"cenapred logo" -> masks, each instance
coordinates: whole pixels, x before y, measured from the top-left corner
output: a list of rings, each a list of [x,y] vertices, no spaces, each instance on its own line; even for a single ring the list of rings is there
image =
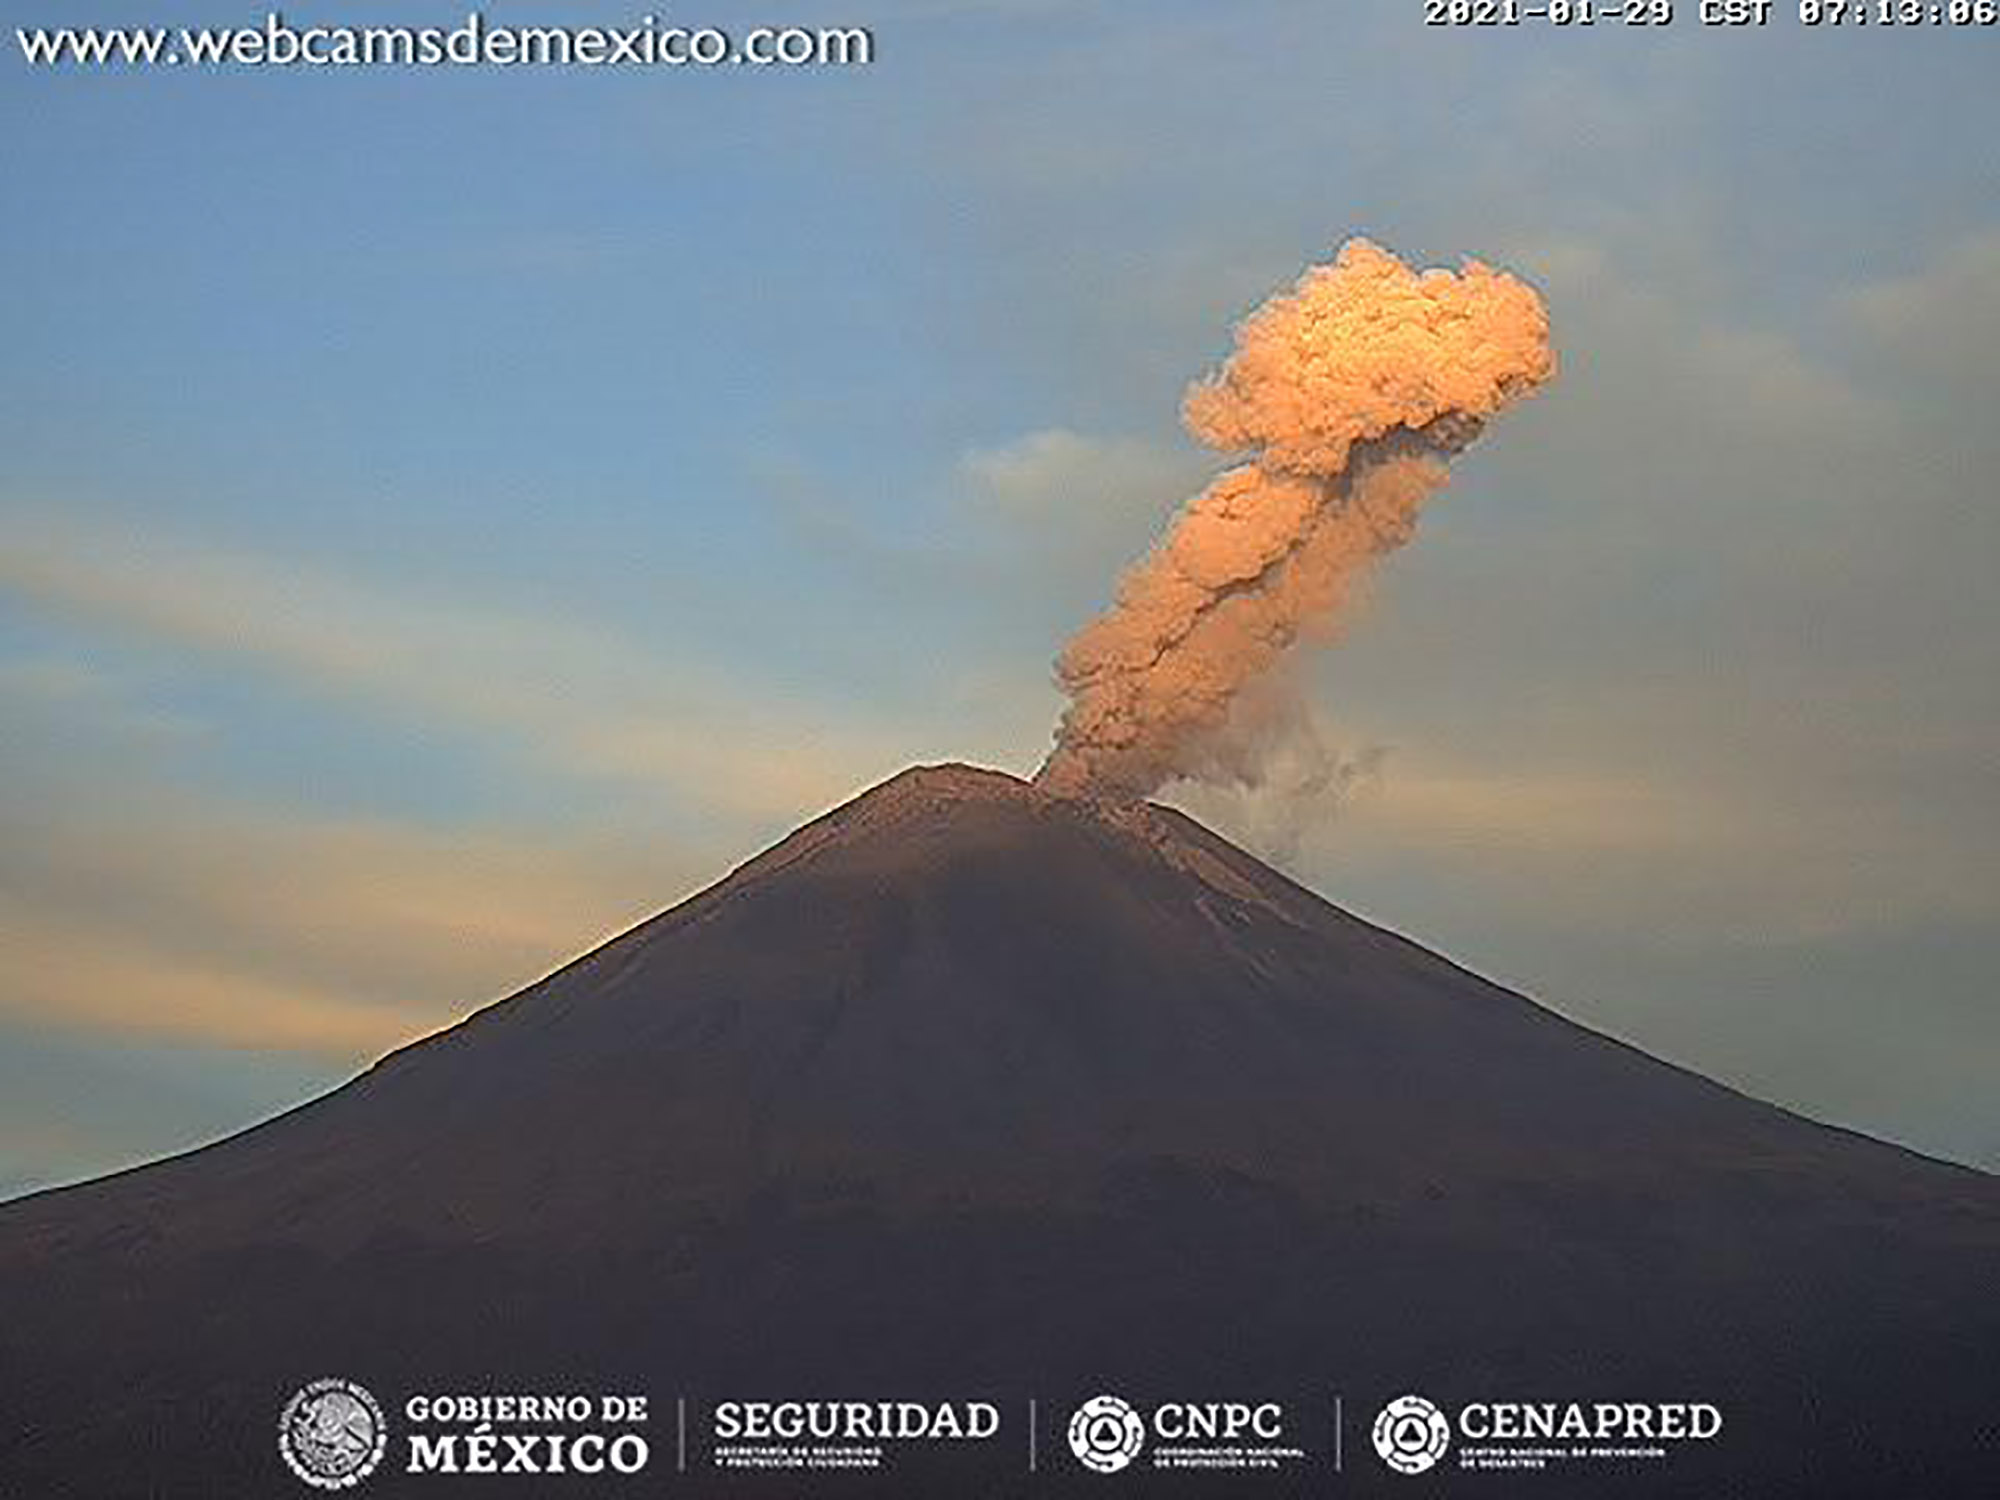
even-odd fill
[[[308,1485],[331,1491],[358,1485],[378,1467],[387,1445],[388,1428],[381,1406],[366,1388],[342,1378],[328,1377],[312,1381],[293,1394],[280,1413],[278,1441],[280,1455],[294,1474]]]
[[[1412,1394],[1402,1396],[1388,1403],[1377,1416],[1372,1431],[1373,1443],[1378,1453],[1390,1467],[1404,1474],[1414,1475],[1430,1469],[1441,1459],[1449,1447],[1451,1432],[1448,1420],[1438,1407],[1423,1397]]]
[[[1118,1397],[1106,1394],[1089,1399],[1074,1412],[1068,1428],[1068,1440],[1073,1453],[1082,1464],[1098,1473],[1112,1473],[1124,1469],[1140,1454],[1145,1441],[1145,1423],[1130,1405]]]

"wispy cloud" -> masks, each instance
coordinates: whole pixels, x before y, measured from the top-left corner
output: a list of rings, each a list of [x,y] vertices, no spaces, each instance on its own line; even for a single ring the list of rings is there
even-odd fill
[[[112,675],[74,656],[47,655],[0,662],[0,714],[18,723],[24,718],[61,719],[93,736],[122,741],[143,741],[155,747],[191,745],[205,739],[208,727],[195,716],[156,704],[135,700]]]
[[[611,631],[566,620],[505,613],[483,605],[417,599],[296,563],[42,515],[18,520],[0,557],[0,592],[86,627],[122,632],[151,646],[204,654],[386,714],[498,732],[515,749],[567,774],[619,779],[715,812],[765,819],[797,816],[897,768],[907,751],[897,735],[841,712],[837,701],[803,701],[754,689],[697,665],[702,650],[651,651]]]
[[[1482,888],[1488,915],[1531,927],[1617,931],[1632,945],[1688,947],[1724,943],[1792,943],[1894,930],[1912,923],[1975,923],[2000,918],[2000,866],[1976,848],[1943,844],[1901,805],[1830,797],[1815,783],[1789,794],[1750,777],[1702,779],[1602,760],[1538,766],[1465,760],[1433,753],[1390,757],[1388,773],[1361,790],[1340,825],[1317,845],[1311,865],[1323,887],[1334,891],[1378,869],[1428,867]]]
[[[1138,438],[1091,435],[1060,427],[1039,429],[1004,444],[968,450],[959,461],[960,489],[969,504],[1047,537],[1072,544],[1079,534],[1096,542],[1107,529],[1115,533],[1136,526],[1149,531],[1202,481],[1215,464],[1188,444],[1174,447]]]
[[[0,991],[0,1014],[73,1028],[364,1060],[518,987],[683,894],[714,871],[702,853],[605,835],[565,839],[513,830],[440,830],[321,818],[154,790],[128,793],[101,813],[77,802],[50,819],[17,812],[0,825],[0,927],[10,951],[30,955]]]
[[[1951,389],[1990,402],[1994,351],[2000,340],[2000,225],[1967,235],[1941,248],[1923,266],[1909,274],[1860,286],[1848,298],[1845,310],[1854,328],[1873,345],[1894,355],[1905,369],[1916,368],[1945,378]]]

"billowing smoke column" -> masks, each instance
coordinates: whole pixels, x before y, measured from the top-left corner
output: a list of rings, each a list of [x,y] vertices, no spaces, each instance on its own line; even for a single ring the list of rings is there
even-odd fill
[[[1555,369],[1544,306],[1530,286],[1482,264],[1416,273],[1380,247],[1358,238],[1345,244],[1333,265],[1310,268],[1291,291],[1273,297],[1241,324],[1234,352],[1218,373],[1189,387],[1182,413],[1191,433],[1210,447],[1251,454],[1184,506],[1161,541],[1123,577],[1114,607],[1073,636],[1056,663],[1059,681],[1072,700],[1037,782],[1056,793],[1118,800],[1144,797],[1168,781],[1243,760],[1226,746],[1242,690],[1266,677],[1295,640],[1329,633],[1371,559],[1410,540],[1420,507],[1448,478],[1445,461],[1477,436],[1488,418],[1549,380]]]

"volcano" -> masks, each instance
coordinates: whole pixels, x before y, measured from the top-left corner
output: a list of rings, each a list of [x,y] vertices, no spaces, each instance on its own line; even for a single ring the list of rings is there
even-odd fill
[[[909,770],[796,831],[721,881],[528,988],[392,1055],[325,1097],[201,1151],[0,1207],[0,1495],[302,1495],[271,1440],[284,1396],[329,1371],[362,1380],[395,1416],[409,1392],[650,1391],[656,1461],[634,1493],[1067,1494],[1138,1482],[1176,1493],[1617,1493],[1770,1496],[1993,1495],[2000,1484],[2000,1180],[1797,1117],[1603,1037],[1332,905],[1171,808],[1067,800],[995,771],[947,765]],[[676,1465],[676,1415],[726,1397],[988,1397],[1007,1406],[1100,1389],[1187,1397],[1309,1390],[1345,1423],[1339,1474],[1102,1477],[1073,1464],[1052,1427],[1038,1471],[764,1477]],[[1725,1415],[1723,1432],[1659,1460],[1510,1476],[1439,1468],[1415,1481],[1376,1461],[1366,1417],[1412,1389],[1447,1409],[1476,1402],[1707,1401]],[[434,1493],[469,1481],[406,1474],[396,1449],[365,1493]],[[594,1493],[555,1479],[517,1493]]]

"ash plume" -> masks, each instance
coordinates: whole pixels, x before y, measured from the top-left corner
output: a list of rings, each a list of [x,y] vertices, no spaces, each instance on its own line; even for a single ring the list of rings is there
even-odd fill
[[[1556,364],[1542,301],[1529,285],[1479,262],[1419,273],[1367,240],[1356,239],[1248,316],[1222,369],[1191,386],[1182,403],[1185,426],[1206,446],[1249,455],[1185,505],[1152,551],[1123,576],[1114,606],[1071,638],[1055,666],[1070,703],[1036,782],[1059,794],[1119,800],[1143,798],[1175,778],[1202,778],[1226,764],[1239,784],[1252,778],[1236,713],[1245,688],[1264,680],[1295,642],[1331,636],[1373,558],[1408,542],[1425,499],[1448,482],[1447,460],[1476,438],[1489,418],[1552,378]]]

